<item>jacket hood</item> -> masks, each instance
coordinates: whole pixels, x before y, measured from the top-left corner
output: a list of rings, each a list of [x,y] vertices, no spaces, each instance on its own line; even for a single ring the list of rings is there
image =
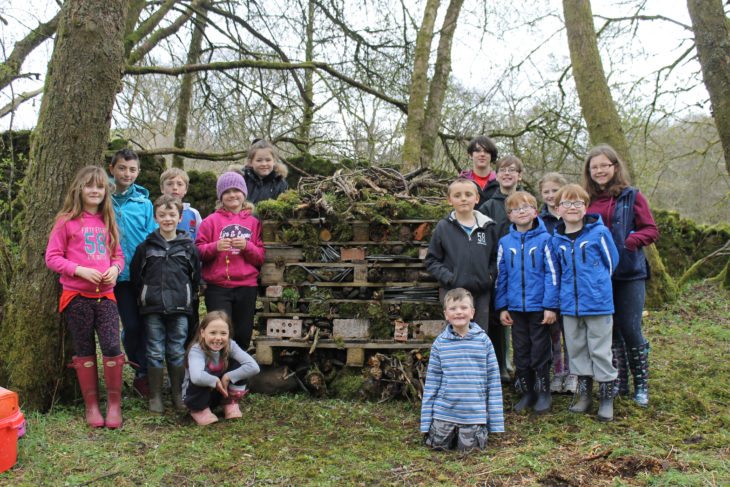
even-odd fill
[[[484,331],[478,324],[474,322],[470,322],[468,331],[466,335],[462,337],[454,332],[451,324],[448,323],[441,335],[443,339],[452,340],[471,340],[475,339],[481,335],[485,335]]]
[[[537,217],[533,221],[531,228],[525,233],[527,238],[531,238],[542,233],[547,233],[547,229],[544,223],[541,218]],[[514,223],[511,223],[509,227],[510,234],[519,240],[521,232],[517,231]]]
[[[167,241],[161,234],[159,228],[158,228],[147,236],[146,241],[151,244],[163,247],[170,247],[182,244],[190,244],[194,242],[191,237],[185,230],[176,230],[176,236],[173,240]]]
[[[133,183],[125,192],[121,193],[114,193],[112,197],[124,199],[141,198],[149,199],[149,191],[145,188],[135,183]],[[112,184],[116,185],[114,177],[109,179]]]
[[[255,173],[250,166],[245,166],[243,169],[244,176],[247,178],[250,178],[255,181],[260,181],[267,182],[274,179],[282,179],[287,177],[288,173],[288,169],[286,165],[282,163],[277,161],[274,165],[272,172],[266,176],[262,177]]]
[[[601,216],[598,214],[586,214],[583,219],[584,229],[590,229],[598,224],[603,224]],[[565,222],[561,219],[557,226],[555,230],[557,234],[561,235],[565,235]]]
[[[215,214],[228,220],[232,220],[247,217],[251,215],[251,211],[247,209],[243,209],[237,214],[232,213],[223,207],[216,209]]]
[[[487,216],[476,210],[473,210],[477,225],[480,228],[485,228],[491,224],[495,224],[494,220]],[[460,224],[456,218],[455,214],[455,210],[452,210],[449,215],[448,220],[456,224]]]
[[[469,169],[463,171],[459,173],[459,177],[470,179],[473,179],[474,173],[473,169]],[[490,172],[488,176],[488,182],[490,182],[496,180],[496,172],[492,170]]]

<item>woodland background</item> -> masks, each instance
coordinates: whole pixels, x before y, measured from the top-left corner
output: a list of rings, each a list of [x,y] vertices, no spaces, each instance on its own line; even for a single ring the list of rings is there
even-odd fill
[[[144,157],[144,186],[155,190],[163,155],[169,164],[200,172],[194,174],[193,203],[211,185],[213,174],[242,159],[252,138],[261,137],[274,141],[293,175],[324,174],[351,164],[387,165],[405,171],[422,168],[453,173],[469,166],[464,147],[472,136],[488,133],[497,143],[501,154],[513,153],[525,161],[524,183],[532,191],[543,172],[559,171],[577,182],[588,146],[608,141],[628,160],[635,184],[648,196],[663,229],[660,253],[650,250],[654,273],[655,302],[669,301],[677,297],[677,282],[694,263],[707,256],[695,276],[714,276],[727,282],[730,145],[730,49],[727,6],[720,0],[670,1],[683,9],[682,21],[664,14],[645,0],[600,2],[601,15],[594,15],[589,0],[490,2],[463,0],[390,1],[282,0],[263,3],[223,0],[70,0],[54,2],[35,1],[1,7],[0,121],[10,130],[3,137],[0,185],[0,381],[19,391],[27,407],[45,410],[66,391],[68,346],[53,299],[38,300],[39,296],[57,296],[57,281],[42,263],[47,234],[68,185],[79,167],[104,160],[117,146],[128,144]],[[664,42],[649,46],[639,34],[650,25],[663,32]],[[37,119],[22,110],[36,103]],[[16,127],[33,128],[32,134],[16,133]]]

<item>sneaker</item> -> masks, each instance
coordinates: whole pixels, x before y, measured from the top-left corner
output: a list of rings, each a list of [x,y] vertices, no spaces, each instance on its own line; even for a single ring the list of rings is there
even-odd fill
[[[197,424],[201,426],[205,426],[214,423],[218,421],[218,417],[214,415],[208,407],[206,409],[198,411],[191,411],[191,415]]]
[[[563,392],[575,393],[577,388],[578,379],[577,375],[571,374],[565,376],[562,388]]]
[[[563,392],[563,384],[565,376],[561,374],[556,374],[551,381],[550,386],[550,393],[559,393]]]

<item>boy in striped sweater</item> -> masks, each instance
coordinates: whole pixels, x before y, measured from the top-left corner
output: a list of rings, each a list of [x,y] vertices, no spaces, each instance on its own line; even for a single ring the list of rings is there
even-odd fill
[[[481,327],[472,320],[475,312],[471,293],[463,288],[456,288],[447,292],[444,298],[444,312],[447,323],[445,329],[432,344],[422,404],[420,430],[426,437],[426,445],[438,450],[456,449],[460,451],[486,448],[488,434],[504,432],[504,422],[501,385],[499,371],[492,343]]]

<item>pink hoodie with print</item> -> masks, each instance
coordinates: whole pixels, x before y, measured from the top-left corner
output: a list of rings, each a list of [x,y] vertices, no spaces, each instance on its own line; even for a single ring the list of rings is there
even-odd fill
[[[261,235],[261,223],[256,217],[252,216],[250,211],[244,210],[237,214],[232,213],[221,207],[212,214],[205,218],[199,228],[195,243],[198,249],[202,263],[202,269],[201,276],[206,283],[228,288],[244,286],[257,286],[257,279],[264,260],[265,252]],[[217,243],[222,238],[233,238],[242,236],[247,238],[248,242],[244,250],[233,249],[228,251],[217,251]]]
[[[77,267],[81,266],[95,269],[102,273],[106,272],[113,265],[119,265],[120,273],[124,266],[124,259],[121,247],[118,242],[113,258],[107,247],[109,240],[108,232],[100,213],[92,214],[84,211],[80,217],[70,220],[58,219],[51,232],[45,256],[46,264],[49,269],[61,275],[60,281],[64,290],[104,294],[112,291],[113,285],[101,283],[98,285],[74,275]]]

